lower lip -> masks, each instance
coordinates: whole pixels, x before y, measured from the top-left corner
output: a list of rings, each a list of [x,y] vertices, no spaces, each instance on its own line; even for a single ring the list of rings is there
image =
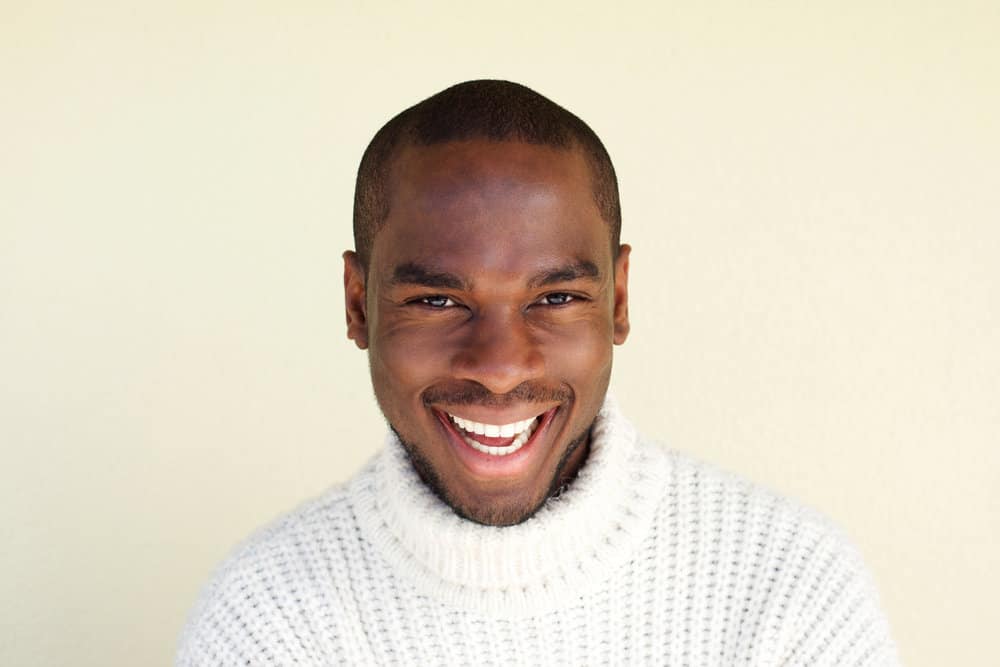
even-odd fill
[[[487,454],[474,449],[465,442],[463,436],[456,430],[448,416],[437,409],[433,411],[447,434],[448,439],[462,464],[474,475],[484,477],[506,477],[519,475],[531,466],[536,453],[535,443],[543,437],[559,408],[555,407],[542,414],[538,424],[531,436],[523,446],[513,453],[504,456]]]

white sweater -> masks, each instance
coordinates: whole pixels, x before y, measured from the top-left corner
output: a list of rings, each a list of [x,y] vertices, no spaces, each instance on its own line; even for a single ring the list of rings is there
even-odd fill
[[[859,555],[841,531],[822,516],[745,481],[642,440],[609,399],[595,424],[590,456],[571,486],[525,523],[510,527],[487,527],[459,518],[421,483],[399,442],[390,434],[384,449],[353,479],[288,514],[243,543],[217,571],[195,607],[181,639],[177,666],[242,665],[513,665],[829,666],[898,665],[897,657],[871,581]]]

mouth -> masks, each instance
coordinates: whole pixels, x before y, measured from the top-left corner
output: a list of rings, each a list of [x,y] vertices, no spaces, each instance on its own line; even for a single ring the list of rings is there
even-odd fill
[[[528,456],[533,444],[547,429],[560,407],[556,406],[542,412],[527,416],[500,424],[475,420],[461,410],[452,411],[435,408],[433,411],[450,436],[450,440],[457,446],[460,456],[477,469],[476,461],[493,469],[496,465],[521,467],[516,463]]]
[[[446,413],[451,420],[459,428],[459,434],[468,445],[479,452],[493,456],[507,456],[520,449],[528,440],[536,429],[544,413],[522,420],[502,425],[497,425],[474,421],[454,414]]]

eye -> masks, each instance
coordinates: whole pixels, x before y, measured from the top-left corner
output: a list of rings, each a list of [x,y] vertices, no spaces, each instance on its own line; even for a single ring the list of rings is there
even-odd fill
[[[431,295],[433,296],[422,297],[414,301],[414,303],[425,305],[435,309],[443,309],[453,307],[457,305],[453,300],[448,297],[441,295]]]
[[[567,304],[575,300],[576,296],[566,293],[552,293],[544,296],[541,300],[545,305],[549,305],[558,306]]]

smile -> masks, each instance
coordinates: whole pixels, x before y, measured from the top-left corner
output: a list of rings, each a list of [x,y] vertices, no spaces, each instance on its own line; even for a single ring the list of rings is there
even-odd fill
[[[528,419],[502,425],[489,424],[478,422],[448,413],[449,418],[465,433],[458,433],[468,445],[479,452],[493,456],[507,456],[521,449],[534,432],[540,422],[540,418],[545,412]]]

